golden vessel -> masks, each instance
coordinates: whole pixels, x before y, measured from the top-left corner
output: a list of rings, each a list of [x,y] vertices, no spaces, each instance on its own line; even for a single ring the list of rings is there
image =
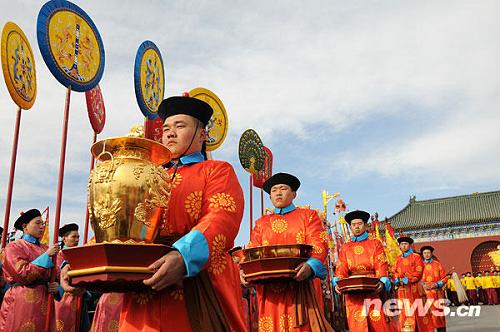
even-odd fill
[[[97,243],[108,242],[153,243],[160,229],[164,214],[168,207],[171,189],[170,181],[168,175],[160,166],[170,161],[170,151],[160,143],[140,137],[118,137],[107,139],[97,142],[92,146],[91,151],[99,163],[90,175],[88,185],[88,205],[90,222],[94,231]]]
[[[90,174],[88,184],[88,201],[89,219],[95,234],[96,243],[87,246],[64,249],[65,256],[71,267],[69,274],[72,284],[92,290],[103,292],[116,291],[120,292],[139,291],[145,287],[142,281],[155,273],[147,267],[171,250],[169,246],[154,243],[163,223],[164,216],[167,211],[171,192],[171,183],[168,173],[160,167],[171,159],[171,152],[160,143],[141,137],[141,133],[137,130],[126,137],[110,138],[97,142],[92,146],[91,151],[97,161],[97,166]]]

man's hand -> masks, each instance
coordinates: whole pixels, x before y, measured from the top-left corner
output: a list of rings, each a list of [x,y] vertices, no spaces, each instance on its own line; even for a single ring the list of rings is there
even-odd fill
[[[305,280],[311,276],[312,274],[312,270],[310,266],[305,262],[302,263],[294,269],[298,272],[294,278],[294,279],[299,282]]]
[[[182,255],[177,251],[171,251],[155,262],[149,266],[149,269],[156,271],[152,277],[143,281],[144,284],[151,287],[154,291],[159,291],[171,285],[181,282],[186,272],[186,267]]]
[[[383,291],[385,287],[384,282],[383,284],[380,280],[377,284],[377,288],[375,289],[375,293],[377,293],[377,294]]]
[[[47,282],[48,292],[52,294],[56,294],[58,291],[58,286],[59,286],[57,282],[49,282],[48,284]]]
[[[336,284],[334,289],[337,294],[341,294],[340,289],[339,291],[338,284],[337,286]]]
[[[57,253],[58,253],[60,249],[59,244],[54,244],[50,245],[46,252],[47,253],[49,257],[51,257]]]
[[[246,278],[245,280],[243,270],[240,270],[240,281],[241,285],[246,286],[244,287],[249,287],[250,285],[250,283],[246,281]]]
[[[70,265],[68,264],[66,265],[65,265],[61,271],[61,272],[60,280],[61,286],[65,292],[73,293],[77,293],[78,292],[78,288],[76,288],[70,285],[69,279],[68,272],[70,269]]]

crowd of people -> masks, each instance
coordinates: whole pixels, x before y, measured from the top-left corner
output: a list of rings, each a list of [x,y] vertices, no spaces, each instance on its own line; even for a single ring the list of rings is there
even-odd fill
[[[62,248],[75,246],[79,243],[78,225],[69,223],[60,229],[61,243],[48,246],[40,243],[43,227],[40,211],[33,209],[23,213],[13,225],[23,233],[22,238],[7,245],[2,253],[2,275],[7,287],[0,312],[0,331],[197,331],[333,331],[332,321],[325,314],[324,279],[342,301],[345,314],[349,331],[446,331],[446,319],[441,301],[447,298],[457,306],[461,302],[453,297],[457,291],[453,279],[448,276],[435,254],[433,246],[425,246],[416,252],[412,237],[400,236],[397,240],[402,253],[390,266],[383,244],[368,231],[370,213],[359,210],[351,211],[344,216],[352,234],[350,240],[341,246],[332,276],[328,274],[329,233],[315,209],[297,207],[294,203],[301,182],[296,176],[286,173],[276,173],[264,182],[263,189],[269,196],[274,210],[258,219],[251,233],[248,248],[273,245],[307,244],[312,246],[311,256],[294,268],[291,278],[271,280],[266,283],[252,284],[240,266],[240,260],[233,248],[243,215],[244,200],[242,190],[232,166],[226,162],[207,159],[204,146],[207,136],[205,128],[214,111],[206,102],[186,96],[168,98],[161,103],[158,112],[163,121],[163,143],[172,153],[172,161],[164,167],[173,184],[169,208],[159,235],[160,241],[175,248],[150,266],[153,276],[143,281],[152,291],[140,293],[107,293],[100,297],[92,322],[89,318],[87,305],[94,295],[70,285],[68,274],[72,267],[64,260]],[[498,304],[498,270],[474,277],[468,272],[461,281],[467,291],[467,303]],[[368,292],[355,293],[345,292],[342,283],[351,277],[367,277],[375,281],[375,288]],[[424,312],[405,310],[416,302],[432,300],[432,309]],[[376,303],[396,299],[397,306],[387,310]],[[58,275],[54,282],[49,278],[53,267]],[[366,306],[367,299],[375,305]]]
[[[462,304],[473,305],[483,304],[486,305],[496,305],[500,304],[499,300],[500,298],[500,267],[490,267],[490,270],[475,273],[467,272],[462,274],[460,280],[462,287],[466,290],[467,300],[461,302],[457,294],[457,288],[454,280],[451,277],[446,284],[446,293],[451,305],[458,306]]]

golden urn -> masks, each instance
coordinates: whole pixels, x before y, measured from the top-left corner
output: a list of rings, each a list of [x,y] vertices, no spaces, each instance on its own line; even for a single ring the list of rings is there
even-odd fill
[[[95,143],[90,150],[97,161],[97,166],[90,174],[88,184],[88,204],[89,218],[95,234],[96,244],[64,249],[64,254],[71,267],[69,274],[73,285],[101,292],[118,292],[139,291],[147,287],[141,282],[155,273],[148,266],[173,249],[168,246],[154,243],[162,225],[169,202],[171,190],[171,184],[168,173],[160,166],[170,161],[171,152],[161,144],[136,135],[126,137],[109,138]]]
[[[95,234],[96,243],[109,242],[152,243],[160,230],[164,214],[167,210],[170,198],[171,186],[168,174],[161,166],[169,161],[171,155],[169,150],[161,144],[151,140],[139,137],[118,137],[107,139],[97,142],[92,146],[91,151],[98,163],[96,167],[90,174],[88,184],[88,199],[89,219]]]

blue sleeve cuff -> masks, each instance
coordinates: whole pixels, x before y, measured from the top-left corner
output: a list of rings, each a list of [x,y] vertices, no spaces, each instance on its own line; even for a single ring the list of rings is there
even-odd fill
[[[313,272],[313,277],[317,277],[321,279],[325,279],[327,275],[327,271],[325,265],[315,258],[309,258],[306,262],[311,268]]]
[[[58,288],[58,292],[54,294],[54,300],[58,301],[59,302],[62,298],[64,294],[64,290],[59,284]]]
[[[387,277],[381,277],[380,280],[384,285],[386,292],[390,292],[391,288],[391,283],[389,278]]]
[[[40,267],[48,269],[49,269],[55,266],[51,259],[47,253],[43,253],[43,254],[39,256],[34,260],[31,263]]]
[[[443,287],[443,282],[442,281],[438,281],[437,284],[439,287]]]
[[[395,278],[394,281],[395,284],[399,284],[399,278]]]
[[[337,277],[334,277],[332,280],[332,287],[334,287],[338,284],[336,283],[341,279]]]
[[[209,248],[208,243],[203,233],[197,230],[193,230],[186,234],[173,244],[174,248],[179,251],[183,258],[185,264],[186,270],[186,277],[192,277],[197,275],[201,270],[204,266],[208,260],[209,256]]]
[[[60,266],[60,270],[62,270],[65,266],[69,264],[68,261],[64,260],[63,261]]]
[[[403,279],[402,277],[402,283],[405,285],[407,285],[409,281],[408,277],[404,277]]]

